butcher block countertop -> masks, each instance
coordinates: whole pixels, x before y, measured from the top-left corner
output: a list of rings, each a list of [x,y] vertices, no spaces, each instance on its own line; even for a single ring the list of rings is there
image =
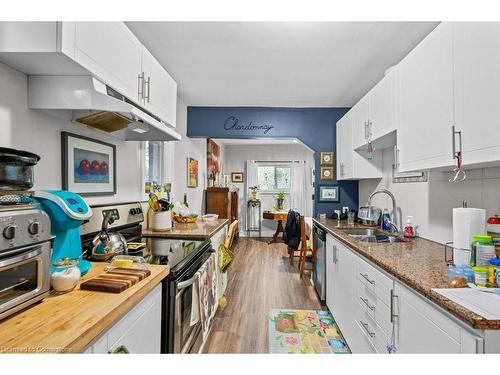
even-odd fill
[[[52,353],[65,352],[70,353],[81,352],[104,332],[110,328],[140,301],[169,274],[169,266],[150,265],[151,275],[137,284],[118,294],[80,290],[79,285],[71,292],[59,295],[53,292],[41,302],[0,321],[0,352],[7,353]],[[81,278],[82,282],[103,273],[106,263],[92,263],[93,265],[88,274]]]
[[[215,221],[201,221],[200,218],[197,222],[184,224],[178,223],[174,223],[174,227],[170,230],[164,231],[153,231],[149,229],[144,229],[142,233],[143,237],[173,238],[181,238],[198,239],[202,240],[210,238],[222,228],[229,223],[229,219],[219,219]]]
[[[446,276],[447,270],[444,254],[444,245],[421,238],[410,239],[406,242],[398,243],[369,243],[360,241],[345,233],[345,229],[349,228],[345,222],[330,219],[322,220],[314,219],[314,222],[359,254],[372,262],[391,275],[461,320],[476,329],[500,329],[500,320],[488,320],[478,315],[432,290],[436,288],[449,288]],[[361,227],[357,223],[355,227]]]

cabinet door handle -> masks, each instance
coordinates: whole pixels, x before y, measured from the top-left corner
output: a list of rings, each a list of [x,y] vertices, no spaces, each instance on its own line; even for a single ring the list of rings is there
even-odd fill
[[[368,324],[363,322],[364,321],[360,321],[361,324],[370,337],[374,338],[375,334],[374,332],[370,332],[369,327],[369,325]]]
[[[130,354],[130,352],[126,346],[124,345],[120,345],[112,351],[108,351],[109,354]]]
[[[365,140],[369,139],[368,138],[368,121],[366,121],[364,122],[364,126]]]
[[[367,274],[364,274],[360,273],[360,275],[370,283],[370,284],[375,285],[375,281],[374,280],[370,280]]]
[[[398,296],[394,294],[394,289],[391,289],[390,294],[390,322],[392,323],[394,322],[394,318],[398,317],[398,313],[397,315],[394,311],[394,299],[398,299]]]
[[[151,77],[148,77],[148,78],[145,82],[147,90],[147,96],[146,94],[145,99],[147,102],[148,104],[150,101],[150,95],[151,81]]]
[[[333,263],[336,264],[337,262],[337,249],[335,245],[333,247]]]
[[[144,99],[144,72],[141,72],[138,76],[138,101],[141,101],[141,99]]]
[[[368,120],[368,139],[371,140],[372,136],[372,124],[371,120]]]
[[[397,171],[399,170],[399,149],[396,144],[394,147],[394,170]]]
[[[375,309],[375,306],[370,306],[368,302],[368,299],[364,298],[363,298],[360,296],[361,301],[372,311],[376,310]]]

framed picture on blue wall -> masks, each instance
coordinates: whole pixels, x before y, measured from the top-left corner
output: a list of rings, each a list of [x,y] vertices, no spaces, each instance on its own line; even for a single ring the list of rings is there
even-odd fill
[[[339,187],[337,186],[319,186],[319,202],[339,202]]]

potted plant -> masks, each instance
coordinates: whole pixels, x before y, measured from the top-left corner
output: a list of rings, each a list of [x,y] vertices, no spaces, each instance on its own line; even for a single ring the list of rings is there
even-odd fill
[[[284,207],[285,196],[285,192],[284,192],[280,191],[282,192],[278,192],[276,196],[276,202],[277,210],[281,211]]]
[[[249,198],[253,201],[256,201],[257,199],[257,193],[259,189],[259,187],[260,186],[257,185],[249,187],[249,189],[251,192],[251,198]]]

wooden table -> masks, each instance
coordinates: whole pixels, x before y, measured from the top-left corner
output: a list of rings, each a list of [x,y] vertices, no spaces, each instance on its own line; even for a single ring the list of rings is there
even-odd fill
[[[272,239],[267,243],[269,244],[273,243],[282,242],[282,240],[278,239],[279,233],[284,233],[283,220],[287,220],[288,213],[286,212],[278,212],[264,211],[263,213],[263,217],[264,219],[275,220],[278,222],[276,231]]]

